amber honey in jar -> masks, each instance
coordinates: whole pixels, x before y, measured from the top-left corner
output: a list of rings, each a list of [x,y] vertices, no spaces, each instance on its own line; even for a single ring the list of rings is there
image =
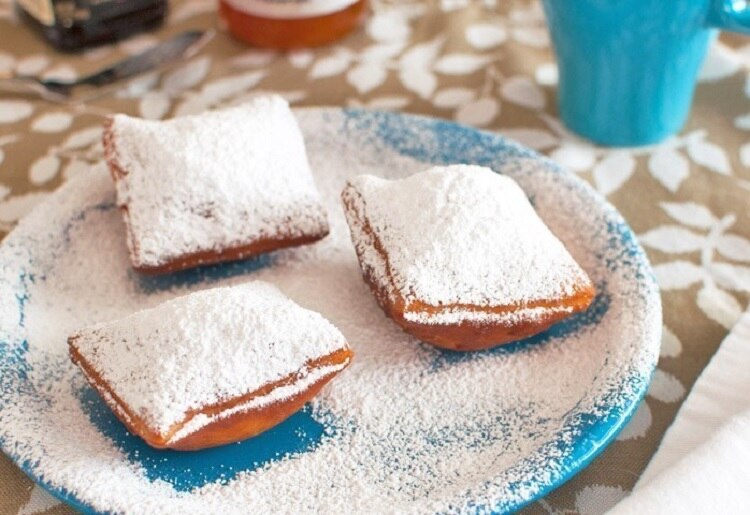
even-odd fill
[[[323,45],[343,37],[358,25],[366,12],[367,0],[220,0],[220,9],[231,33],[236,37],[254,46],[285,49]]]

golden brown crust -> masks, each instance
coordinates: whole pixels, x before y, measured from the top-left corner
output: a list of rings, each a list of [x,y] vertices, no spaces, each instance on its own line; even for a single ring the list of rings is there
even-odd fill
[[[126,171],[120,166],[117,157],[117,153],[113,127],[114,125],[114,116],[110,115],[106,117],[103,127],[102,141],[104,152],[104,157],[113,180],[116,182],[127,175]]]
[[[280,249],[310,244],[320,240],[330,234],[327,228],[319,233],[300,236],[289,236],[280,232],[276,234],[258,239],[250,243],[236,246],[231,248],[206,250],[180,256],[158,265],[136,265],[133,260],[133,269],[140,273],[148,275],[158,275],[176,272],[200,266],[240,260],[249,258]],[[127,172],[118,162],[117,155],[116,140],[113,129],[114,120],[113,116],[108,116],[105,121],[102,139],[105,157],[111,177],[115,183],[127,176]],[[119,206],[125,223],[128,241],[131,252],[131,262],[138,251],[138,241],[131,228],[129,212],[127,203]]]
[[[178,450],[197,450],[239,441],[259,434],[280,423],[299,410],[321,390],[339,371],[334,371],[324,376],[304,390],[281,401],[238,412],[225,417],[217,416],[228,410],[268,394],[276,388],[293,384],[298,380],[296,373],[264,386],[245,395],[187,412],[184,420],[172,426],[166,434],[162,435],[148,424],[116,395],[109,384],[100,376],[80,353],[75,345],[75,336],[68,339],[70,359],[82,369],[89,383],[94,387],[111,410],[130,432],[139,436],[149,445],[156,448],[168,448]],[[310,373],[321,367],[340,365],[348,366],[353,356],[352,350],[344,348],[328,355],[308,362],[306,366]],[[213,421],[197,430],[177,440],[171,439],[195,417],[200,415],[215,417]]]
[[[406,332],[425,342],[445,349],[457,351],[471,351],[482,350],[530,337],[547,329],[552,325],[570,316],[571,312],[550,311],[539,317],[511,324],[496,324],[485,322],[465,321],[458,324],[430,324],[414,322],[406,319],[403,311],[394,308],[396,304],[389,302],[386,290],[378,284],[370,273],[364,270],[363,275],[365,281],[374,293],[380,305],[388,316]],[[580,301],[583,307],[572,312],[586,310],[591,301],[581,295]],[[478,307],[477,312],[482,309]]]
[[[145,275],[158,275],[176,272],[196,267],[251,258],[271,251],[313,243],[325,237],[328,231],[319,234],[294,237],[279,236],[260,239],[248,244],[218,251],[214,250],[204,251],[184,255],[158,266],[133,266],[134,270]]]
[[[501,322],[483,321],[465,321],[455,324],[436,324],[416,322],[406,319],[407,305],[395,285],[388,255],[378,236],[373,230],[365,214],[359,212],[344,193],[342,197],[344,206],[349,215],[354,217],[361,226],[362,230],[373,242],[373,248],[384,262],[388,284],[383,284],[364,263],[360,245],[355,244],[364,279],[375,295],[379,304],[386,314],[406,332],[427,343],[450,350],[461,351],[483,350],[538,334],[558,322],[577,312],[585,311],[593,300],[596,291],[590,282],[577,284],[573,294],[563,299],[537,301],[523,305],[495,306],[486,306],[459,304],[436,306],[419,301],[408,304],[408,312],[432,315],[459,310],[490,314],[512,314],[522,309],[545,308],[549,310],[539,316]],[[360,195],[349,184],[351,194]]]

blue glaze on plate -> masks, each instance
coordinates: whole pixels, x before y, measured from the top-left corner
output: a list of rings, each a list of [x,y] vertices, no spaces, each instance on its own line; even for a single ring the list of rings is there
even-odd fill
[[[330,433],[332,427],[326,427],[312,417],[309,408],[305,408],[277,426],[255,437],[237,443],[199,451],[186,452],[154,449],[137,436],[131,434],[92,388],[86,387],[80,394],[81,403],[94,425],[126,454],[128,460],[142,467],[150,480],[162,480],[172,485],[177,491],[189,491],[216,481],[223,483],[231,480],[240,472],[254,470],[282,456],[312,451],[325,433]]]
[[[566,190],[584,193],[592,198],[592,209],[600,211],[611,250],[618,252],[606,264],[607,270],[627,273],[634,293],[653,307],[658,307],[658,292],[647,260],[630,229],[616,212],[582,182],[532,151],[494,135],[447,122],[420,117],[352,110],[321,111],[321,116],[341,126],[342,134],[356,134],[376,145],[426,163],[443,164],[458,162],[472,163],[499,168],[520,159],[538,160],[546,169],[556,170],[562,196]],[[141,468],[150,480],[170,483],[177,491],[186,492],[214,481],[227,482],[241,472],[254,470],[285,455],[314,452],[321,439],[340,430],[339,421],[327,416],[323,424],[306,409],[267,433],[240,443],[219,448],[187,453],[152,449],[130,434],[90,389],[86,388],[78,393],[81,404],[94,426],[120,449],[128,461]],[[559,460],[549,474],[510,484],[508,491],[512,494],[490,506],[481,506],[466,499],[457,500],[456,507],[468,505],[476,511],[511,512],[536,499],[565,482],[588,464],[616,435],[628,421],[645,393],[655,363],[658,341],[646,341],[642,353],[652,361],[649,371],[634,366],[623,371],[616,384],[607,391],[597,392],[598,403],[590,411],[570,410],[564,421],[565,431],[526,458],[525,463]],[[568,338],[597,326],[611,307],[611,291],[606,281],[598,283],[596,300],[588,311],[570,318],[540,335],[486,352],[507,354],[534,352],[553,340]],[[273,266],[272,256],[254,260],[208,267],[163,278],[134,278],[137,287],[145,293],[165,288],[184,287],[250,273],[260,268]],[[25,378],[29,365],[24,358],[29,346],[24,342],[0,342],[0,410],[22,388],[32,387]],[[14,451],[13,442],[2,441],[3,450],[29,475],[59,498],[84,512],[94,512],[83,500],[71,495],[64,487],[53,487],[41,480],[44,473],[35,463],[22,462]],[[34,269],[31,263],[20,271],[12,290],[16,292],[18,326],[24,325],[31,284],[46,278],[24,271]],[[469,359],[480,359],[484,353],[461,354],[435,350],[431,368],[435,370]],[[73,216],[60,237],[66,241],[71,226],[87,217],[87,210],[110,210],[112,204],[93,205]],[[483,441],[469,439],[466,445],[481,446]],[[440,430],[430,437],[439,445]],[[489,476],[487,483],[478,487],[492,488]]]

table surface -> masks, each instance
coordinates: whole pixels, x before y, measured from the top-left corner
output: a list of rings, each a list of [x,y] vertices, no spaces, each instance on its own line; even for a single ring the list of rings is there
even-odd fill
[[[260,92],[280,92],[295,105],[340,105],[399,110],[447,118],[505,134],[539,150],[581,175],[617,206],[631,224],[649,254],[663,292],[664,334],[661,357],[649,394],[631,423],[602,455],[566,485],[524,510],[528,513],[601,513],[625,495],[635,484],[694,381],[748,303],[750,268],[750,45],[740,37],[725,36],[712,47],[701,77],[692,116],[683,133],[659,146],[626,150],[597,148],[568,134],[556,115],[556,70],[541,9],[533,0],[509,0],[496,7],[492,1],[444,0],[440,6],[435,2],[376,2],[365,27],[333,47],[284,54],[250,49],[221,32],[198,57],[172,70],[145,75],[107,98],[64,106],[24,97],[0,96],[0,232],[10,231],[17,220],[64,181],[101,158],[100,127],[103,116],[117,111],[158,119],[229,104]],[[56,54],[13,18],[10,0],[0,0],[0,74],[7,69],[20,73],[67,78],[80,75],[186,29],[217,27],[214,1],[174,0],[167,24],[157,32],[75,56]],[[72,512],[35,486],[6,458],[0,455],[0,513],[68,513]]]

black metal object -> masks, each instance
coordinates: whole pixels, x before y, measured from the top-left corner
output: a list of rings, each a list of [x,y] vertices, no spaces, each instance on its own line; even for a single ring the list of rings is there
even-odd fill
[[[19,17],[33,27],[51,44],[58,49],[66,51],[74,51],[86,47],[122,39],[139,32],[156,28],[163,22],[167,12],[167,0],[15,0]]]

